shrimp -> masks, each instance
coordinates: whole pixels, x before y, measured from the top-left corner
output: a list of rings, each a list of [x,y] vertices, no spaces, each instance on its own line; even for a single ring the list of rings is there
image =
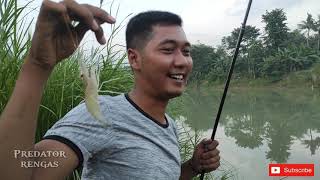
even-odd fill
[[[99,79],[99,75],[97,66],[92,66],[92,67],[88,69],[82,61],[79,61],[80,65],[81,77],[84,82],[85,86],[85,102],[88,112],[97,120],[108,127],[110,124],[110,122],[106,120],[104,116],[102,114],[98,101],[98,91]]]
[[[97,120],[106,126],[108,126],[111,124],[102,114],[98,101],[98,94],[99,78],[99,74],[97,66],[93,66],[94,68],[91,67],[89,70],[82,61],[82,58],[79,58],[78,61],[80,68],[81,77],[84,82],[85,86],[85,102],[88,112]],[[68,24],[67,26],[67,30],[70,36],[72,41],[75,48],[77,48],[77,44],[75,40],[72,35],[71,29],[70,28]],[[99,4],[102,4],[103,0],[101,0]],[[65,16],[65,22],[68,22]]]

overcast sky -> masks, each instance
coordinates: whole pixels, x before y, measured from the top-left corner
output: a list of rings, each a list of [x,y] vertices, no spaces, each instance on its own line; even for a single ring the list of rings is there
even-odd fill
[[[184,29],[190,42],[195,43],[199,42],[213,46],[220,44],[223,36],[229,35],[233,29],[240,26],[244,16],[248,1],[249,0],[114,0],[113,14],[116,10],[118,5],[120,5],[119,14],[117,18],[118,22],[122,21],[129,13],[136,14],[148,10],[163,10],[173,12],[181,16],[184,22]],[[250,14],[247,24],[256,26],[262,30],[264,25],[261,21],[261,17],[267,10],[270,11],[276,8],[283,8],[287,16],[287,22],[290,29],[296,28],[298,23],[307,18],[307,12],[311,13],[316,18],[320,12],[320,0],[253,0],[252,8]],[[100,0],[76,0],[80,3],[87,3],[93,5],[99,5]],[[124,44],[125,42],[124,30],[117,36],[117,42]],[[112,0],[105,0],[103,8],[108,12]],[[42,0],[35,0],[31,5],[31,7],[37,7],[41,4]],[[109,25],[103,25],[107,36],[108,34]],[[28,15],[31,17],[36,17],[37,11]],[[25,0],[19,0],[21,3],[25,3]],[[87,39],[91,39],[90,35]]]

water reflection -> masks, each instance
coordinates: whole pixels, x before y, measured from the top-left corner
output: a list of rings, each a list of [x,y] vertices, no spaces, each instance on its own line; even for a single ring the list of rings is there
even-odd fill
[[[305,139],[305,140],[302,141],[302,144],[304,144],[306,148],[310,149],[310,151],[311,155],[315,155],[315,152],[318,148],[319,150],[320,144],[320,137],[313,138],[311,129],[309,129],[310,131],[310,140]]]
[[[260,122],[262,121],[253,121],[254,117],[250,115],[245,115],[241,117],[232,117],[228,115],[226,118],[228,121],[226,125],[225,126],[225,132],[227,136],[236,137],[236,144],[241,147],[253,149],[262,145],[264,128],[264,127],[260,125],[264,125]],[[252,125],[255,123],[259,123],[260,124]],[[255,127],[257,128],[253,128],[253,126]]]
[[[319,93],[312,92],[308,90],[290,90],[284,89],[272,90],[249,90],[233,90],[229,92],[223,112],[219,128],[224,128],[225,136],[234,138],[237,146],[244,148],[254,149],[266,144],[268,148],[265,153],[265,158],[271,162],[286,163],[290,156],[290,149],[295,140],[299,140],[303,148],[310,149],[311,155],[316,155],[316,150],[320,148],[320,137],[315,137],[311,132],[320,133],[320,110],[319,112],[320,102]],[[221,92],[207,89],[202,89],[202,91],[190,90],[183,96],[171,102],[169,112],[174,116],[182,115],[186,117],[186,121],[193,129],[206,131],[212,127],[220,100]]]

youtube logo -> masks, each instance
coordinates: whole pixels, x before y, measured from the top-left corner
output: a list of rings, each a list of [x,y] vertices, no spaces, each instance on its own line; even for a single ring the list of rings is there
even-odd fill
[[[270,174],[280,174],[281,170],[280,172],[281,168],[279,167],[271,167],[271,171]]]
[[[314,164],[269,164],[269,176],[314,176]]]

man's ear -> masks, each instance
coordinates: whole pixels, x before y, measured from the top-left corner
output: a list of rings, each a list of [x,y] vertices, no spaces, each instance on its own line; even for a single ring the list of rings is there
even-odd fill
[[[128,58],[129,62],[133,70],[140,70],[141,66],[141,56],[138,50],[130,48],[127,50]]]

